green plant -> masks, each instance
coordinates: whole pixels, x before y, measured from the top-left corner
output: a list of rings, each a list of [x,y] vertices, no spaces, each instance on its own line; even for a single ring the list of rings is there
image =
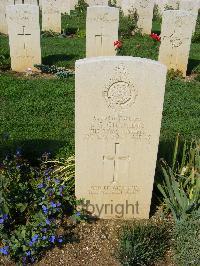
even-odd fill
[[[162,16],[160,14],[158,5],[154,5],[153,16],[153,20],[157,21],[161,23],[162,19]]]
[[[185,266],[191,266],[189,265],[198,266],[200,265],[200,217],[195,217],[195,216],[191,218],[190,219],[177,222],[175,225],[173,232],[174,243],[173,246],[174,259],[176,263],[176,265]]]
[[[199,15],[197,19],[195,31],[192,37],[192,43],[200,43],[200,17]]]
[[[157,223],[150,221],[148,221],[143,223],[141,222],[134,223],[133,225],[125,226],[120,236],[119,258],[121,263],[124,265],[134,266],[139,265],[150,265],[163,258],[168,248],[169,244],[169,237],[170,235],[165,223]]]
[[[77,10],[79,14],[85,17],[86,15],[88,4],[83,0],[79,0],[78,3],[77,7],[76,5],[76,10]]]
[[[120,12],[120,16],[119,31],[119,36],[125,38],[125,37],[128,38],[132,36],[137,30],[137,26],[138,16],[136,12],[134,10],[133,12],[128,15],[129,16],[124,16],[122,12]]]
[[[158,183],[158,188],[164,197],[164,201],[168,209],[170,209],[175,220],[186,220],[187,218],[195,213],[200,213],[200,141],[194,140],[189,143],[185,142],[182,150],[179,144],[179,136],[177,136],[174,152],[172,167],[171,167],[163,160],[161,160],[161,166],[164,176],[164,181],[162,185]]]
[[[56,244],[60,245],[65,240],[65,236],[59,233],[59,229],[62,224],[63,219],[71,214],[76,213],[75,207],[76,203],[74,196],[74,158],[72,157],[62,162],[62,166],[55,162],[42,161],[39,167],[31,167],[28,162],[22,158],[20,151],[17,151],[16,155],[12,158],[6,158],[1,165],[0,170],[0,247],[0,253],[6,255],[10,255],[11,258],[24,264],[37,260],[42,252]],[[45,154],[44,158],[48,158],[48,154]]]
[[[0,69],[2,70],[6,70],[10,69],[10,58],[9,58],[2,54],[0,54]]]
[[[57,33],[50,30],[51,31],[46,31],[42,32],[41,36],[44,37],[56,37],[60,35],[60,33]]]
[[[53,74],[55,74],[58,78],[63,79],[65,79],[69,77],[74,75],[74,72],[70,70],[65,69],[65,67],[58,67],[54,65],[50,66],[41,64],[42,65],[35,65],[33,66],[40,70],[41,70],[42,73]]]

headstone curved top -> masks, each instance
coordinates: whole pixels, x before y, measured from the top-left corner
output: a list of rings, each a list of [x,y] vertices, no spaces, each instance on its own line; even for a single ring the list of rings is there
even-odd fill
[[[36,70],[34,67],[34,64],[40,64],[41,62],[40,34],[39,17],[39,7],[35,5],[28,5],[25,4],[21,5],[15,5],[7,6],[6,12],[7,14],[8,29],[11,61],[11,66],[12,70],[21,72],[25,71],[29,68]]]
[[[76,164],[75,178],[76,184],[76,194],[77,198],[85,199],[86,205],[86,209],[95,215],[102,218],[148,218],[151,201],[158,147],[163,104],[164,97],[167,67],[158,62],[146,59],[121,56],[114,56],[110,57],[103,57],[89,58],[76,61],[75,89],[76,87],[75,128]]]

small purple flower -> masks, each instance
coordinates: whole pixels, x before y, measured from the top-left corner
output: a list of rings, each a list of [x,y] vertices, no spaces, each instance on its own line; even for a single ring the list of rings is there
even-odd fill
[[[51,207],[56,208],[57,205],[55,205],[57,204],[51,201],[50,203]]]
[[[60,180],[59,180],[55,178],[54,177],[54,182],[57,184],[61,183],[60,182]]]
[[[52,243],[54,243],[56,238],[53,234],[51,237],[50,235],[49,241]]]
[[[44,205],[42,205],[42,209],[45,214],[49,213],[48,212],[48,208]]]
[[[78,211],[75,215],[79,217],[81,216],[81,213],[79,212]]]
[[[48,237],[44,236],[43,235],[42,240],[46,240],[47,238]]]
[[[58,207],[62,206],[61,205],[61,203],[59,202],[55,205]]]
[[[37,186],[39,188],[43,188],[44,186],[44,184],[42,183]]]
[[[9,253],[9,246],[5,246],[1,248],[0,249],[0,253],[4,255],[8,255]]]
[[[27,256],[31,256],[31,251],[27,251],[26,254]]]
[[[47,232],[47,228],[42,228],[41,231],[45,233]]]
[[[36,233],[32,238],[31,240],[33,243],[37,241],[39,237],[38,233],[37,235]]]
[[[34,243],[35,242],[30,241],[29,244],[30,247],[32,247]]]
[[[8,215],[6,214],[4,214],[4,215],[0,217],[0,224],[3,224],[5,221],[6,220],[8,219]]]
[[[46,219],[46,224],[49,225],[51,224],[49,223],[51,223],[49,219]]]
[[[63,242],[63,238],[61,237],[59,237],[58,240],[59,243],[62,243]]]

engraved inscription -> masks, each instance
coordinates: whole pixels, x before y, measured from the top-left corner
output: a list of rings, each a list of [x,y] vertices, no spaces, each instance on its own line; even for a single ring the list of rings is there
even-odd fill
[[[112,185],[107,185],[109,186],[91,186],[88,191],[89,194],[97,195],[100,194],[132,194],[136,194],[140,192],[140,188],[136,185],[130,186]]]
[[[114,116],[100,117],[94,116],[86,137],[88,139],[102,139],[106,140],[111,139],[115,140],[128,138],[132,139],[141,140],[146,140],[148,144],[150,141],[151,135],[146,132],[145,131],[144,126],[141,120],[141,119],[128,116],[120,115],[116,115],[118,116]]]

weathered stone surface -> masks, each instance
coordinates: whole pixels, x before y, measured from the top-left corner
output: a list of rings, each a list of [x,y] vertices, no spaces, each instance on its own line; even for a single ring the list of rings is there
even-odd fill
[[[196,19],[197,22],[198,15],[199,5],[200,1],[198,0],[181,0],[180,2],[179,9],[182,10],[188,11],[193,13]],[[194,25],[193,32],[195,31],[196,22]]]
[[[97,6],[93,7],[87,7],[86,34],[86,57],[103,56],[109,56],[116,55],[116,53],[114,45],[114,41],[118,40],[119,13],[119,9],[114,7]]]
[[[38,1],[36,0],[24,0],[24,4],[38,5]]]
[[[11,66],[12,70],[20,72],[26,71],[29,67],[34,71],[34,64],[40,64],[41,62],[40,34],[39,19],[39,7],[35,5],[27,5],[15,5],[7,6],[6,12],[7,16],[8,28],[9,39],[11,62]]]
[[[59,5],[60,0],[42,0],[42,30],[45,31],[51,31],[59,33],[61,32],[61,11]]]
[[[6,18],[6,6],[8,5],[12,5],[14,4],[14,0],[1,0],[0,3],[0,33],[7,34],[8,34],[8,30]]]
[[[161,44],[159,52],[159,61],[164,64],[170,69],[178,70],[182,72],[183,76],[187,75],[186,74],[187,67],[190,48],[191,43],[192,31],[193,31],[196,18],[191,12],[174,10],[163,11],[163,15],[161,31]]]
[[[108,0],[88,0],[86,1],[89,6],[108,6]]]
[[[166,67],[158,62],[146,59],[129,57],[114,56],[112,57],[99,57],[80,60],[76,62],[75,89],[76,93],[75,116],[76,175],[76,196],[85,200],[88,204],[86,208],[94,214],[102,218],[148,218],[150,208],[156,163],[162,114],[166,77]]]
[[[138,20],[137,25],[140,30],[141,28],[141,33],[144,34],[150,34],[151,32],[152,26],[153,12],[154,4],[154,0],[137,0],[135,3],[136,13],[137,11],[138,16]]]

